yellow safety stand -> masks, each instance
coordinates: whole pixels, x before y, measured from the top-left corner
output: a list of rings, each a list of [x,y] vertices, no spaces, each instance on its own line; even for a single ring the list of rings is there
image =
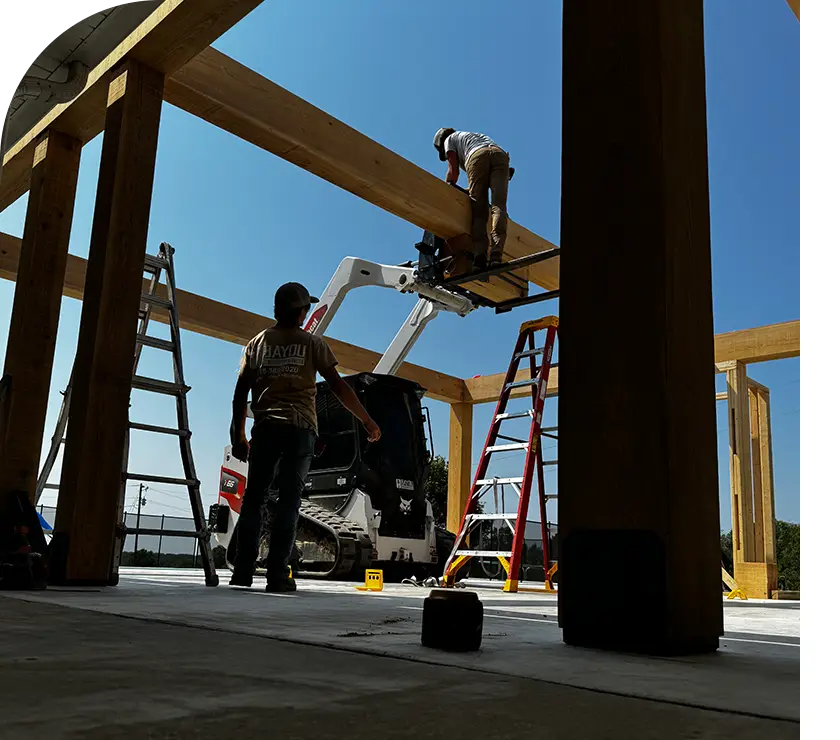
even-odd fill
[[[740,587],[729,592],[727,596],[727,600],[733,600],[736,598],[743,600],[748,600],[745,592]]]
[[[365,572],[365,585],[356,587],[357,590],[378,592],[383,590],[383,570],[367,569]]]

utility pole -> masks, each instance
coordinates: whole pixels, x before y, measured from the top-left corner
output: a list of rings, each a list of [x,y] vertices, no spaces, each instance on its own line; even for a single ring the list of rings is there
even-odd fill
[[[146,500],[143,496],[143,492],[149,488],[140,482],[139,486],[137,508],[137,512],[136,529],[139,530],[140,526],[141,509],[146,504]],[[138,548],[139,532],[135,532],[135,541],[134,558],[136,561]]]

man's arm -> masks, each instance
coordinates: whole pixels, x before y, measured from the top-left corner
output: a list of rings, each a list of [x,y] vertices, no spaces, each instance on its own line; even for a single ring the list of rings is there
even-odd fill
[[[374,442],[379,440],[381,436],[381,430],[364,408],[355,393],[350,387],[339,375],[334,365],[320,372],[332,391],[341,402],[364,426],[368,434],[369,441]]]
[[[457,184],[459,176],[458,155],[453,151],[449,151],[447,154],[448,170],[446,176],[446,180],[447,184],[453,185]]]
[[[249,446],[245,430],[248,396],[251,389],[251,381],[248,370],[247,361],[247,356],[243,355],[243,359],[238,378],[235,386],[232,404],[232,419],[230,427],[230,438],[234,457],[244,462],[248,460]]]

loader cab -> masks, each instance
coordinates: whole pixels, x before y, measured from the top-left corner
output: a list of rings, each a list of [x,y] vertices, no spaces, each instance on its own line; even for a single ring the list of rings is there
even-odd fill
[[[382,438],[376,443],[369,443],[364,428],[344,407],[324,382],[318,384],[316,400],[319,434],[316,452],[306,484],[306,494],[311,500],[328,509],[340,510],[354,489],[358,488],[370,496],[372,505],[382,513],[378,533],[383,536],[422,539],[426,537],[426,507],[424,489],[431,458],[427,443],[422,399],[425,391],[419,384],[393,376],[364,373],[344,378],[382,430]]]

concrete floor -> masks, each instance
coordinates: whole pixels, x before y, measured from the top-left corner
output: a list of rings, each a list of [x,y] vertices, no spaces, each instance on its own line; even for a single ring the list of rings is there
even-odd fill
[[[485,608],[484,642],[480,654],[452,655],[420,647],[420,617],[426,589],[388,584],[380,594],[358,592],[353,585],[301,582],[295,595],[277,595],[227,588],[207,589],[198,572],[124,569],[119,588],[5,593],[0,601],[0,729],[1,738],[227,738],[254,731],[290,738],[448,737],[458,730],[484,738],[508,737],[553,738],[572,730],[579,738],[791,738],[799,736],[799,603],[725,602],[726,635],[715,655],[665,659],[609,653],[564,646],[556,621],[556,597],[478,589]]]

